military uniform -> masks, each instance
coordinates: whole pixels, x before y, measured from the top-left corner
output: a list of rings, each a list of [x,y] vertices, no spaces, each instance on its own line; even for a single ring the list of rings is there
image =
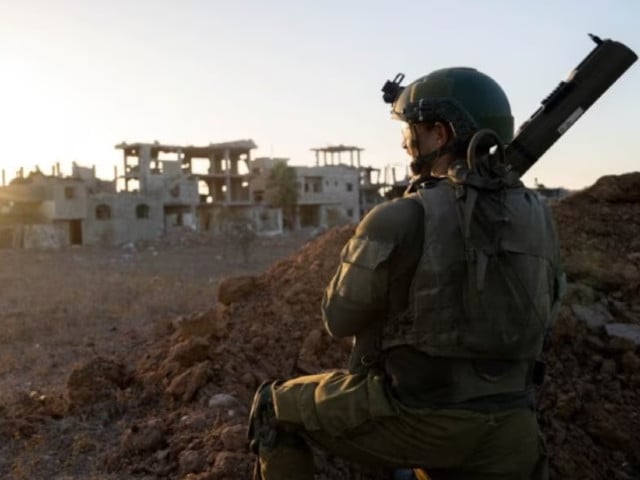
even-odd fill
[[[334,337],[356,337],[349,370],[306,376],[271,385],[267,393],[272,425],[278,432],[259,445],[260,465],[263,479],[313,479],[313,463],[307,442],[361,464],[390,468],[423,467],[433,479],[543,479],[548,476],[545,446],[535,416],[533,386],[535,361],[558,308],[563,282],[557,236],[550,212],[535,193],[519,185],[478,201],[479,225],[465,223],[458,185],[448,178],[430,182],[423,190],[376,207],[365,217],[342,252],[340,265],[326,290],[321,307],[326,328]],[[486,240],[470,269],[468,236],[470,231]],[[483,235],[482,221],[503,222],[498,250],[491,235]],[[497,200],[506,217],[491,220],[483,217]],[[486,294],[496,287],[519,291],[512,295]],[[523,306],[512,303],[520,290],[530,295]],[[476,315],[478,301],[485,302],[483,315]],[[499,269],[513,267],[516,279]],[[494,257],[502,257],[508,249],[508,262],[496,261]]]
[[[529,361],[502,361],[435,357],[406,344],[388,348],[367,373],[334,372],[289,380],[272,388],[276,420],[294,431],[300,431],[327,450],[365,464],[392,467],[425,467],[433,478],[545,478],[546,454],[534,413]],[[326,328],[334,336],[356,336],[401,315],[409,306],[411,285],[423,253],[425,226],[423,207],[409,196],[381,205],[367,215],[343,251],[341,264],[326,291],[322,306]],[[300,446],[286,456],[284,462],[276,461],[277,449],[261,452],[265,469],[264,478],[313,478],[310,470],[300,472],[301,461],[288,464],[292,457],[306,458],[312,466],[308,450]],[[548,211],[541,206],[547,217],[549,230],[539,229],[555,256],[554,275],[560,276],[556,237]],[[486,379],[495,370],[500,380]],[[295,472],[287,465],[297,465]]]

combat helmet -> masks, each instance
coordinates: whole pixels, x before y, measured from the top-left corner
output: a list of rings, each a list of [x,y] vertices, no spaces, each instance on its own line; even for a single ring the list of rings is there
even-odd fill
[[[497,133],[505,144],[512,140],[514,122],[508,98],[500,86],[490,77],[473,68],[466,67],[442,68],[419,78],[405,87],[400,84],[404,78],[404,74],[398,74],[394,80],[386,82],[382,90],[384,102],[392,104],[392,117],[410,123],[415,123],[441,121],[449,124],[455,135],[455,142],[461,146],[467,143],[479,129],[490,129]]]

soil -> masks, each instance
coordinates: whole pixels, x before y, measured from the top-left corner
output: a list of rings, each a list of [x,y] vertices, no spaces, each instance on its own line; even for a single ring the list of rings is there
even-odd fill
[[[342,226],[306,243],[304,238],[260,239],[248,265],[232,249],[192,234],[126,249],[73,249],[61,252],[28,252],[0,251],[0,278],[3,330],[0,334],[3,360],[0,365],[0,478],[200,479],[249,479],[253,460],[245,441],[247,411],[255,388],[263,381],[346,366],[350,343],[332,339],[323,331],[319,308],[322,292],[337,266],[340,251],[354,230]],[[640,173],[601,178],[595,185],[552,205],[562,242],[569,286],[553,337],[545,353],[548,377],[538,393],[541,420],[551,458],[552,479],[640,479],[640,339],[633,335],[640,326]],[[318,457],[316,479],[365,479],[390,478],[381,472],[368,472],[334,458]]]

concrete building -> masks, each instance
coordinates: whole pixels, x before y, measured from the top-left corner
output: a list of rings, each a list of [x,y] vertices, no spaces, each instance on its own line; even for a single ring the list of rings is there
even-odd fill
[[[291,166],[295,173],[295,181],[298,196],[291,227],[295,229],[307,227],[329,227],[340,224],[359,221],[359,175],[357,169],[343,165],[327,165],[314,167],[300,166]],[[268,179],[273,168],[279,164],[288,164],[288,158],[270,158],[262,157],[254,160],[251,166],[252,178],[250,183],[253,201],[257,204],[263,204],[267,202]]]
[[[70,245],[120,244],[157,238],[173,229],[184,228],[222,233],[225,225],[230,224],[235,228],[241,223],[247,224],[258,233],[271,234],[283,231],[281,210],[255,204],[250,192],[250,151],[257,146],[250,139],[198,147],[169,145],[156,143],[121,143],[115,147],[123,151],[123,173],[120,177],[115,169],[113,182],[96,179],[94,168],[81,167],[74,163],[71,177],[62,177],[58,165],[49,176],[37,170],[25,177],[22,170],[9,185],[4,185],[5,175],[3,170],[3,185],[0,189],[0,247],[47,248]]]
[[[348,146],[340,145],[315,148],[310,149],[315,153],[316,167],[321,172],[325,172],[329,178],[324,181],[324,188],[337,196],[348,220],[356,223],[372,208],[384,200],[383,193],[390,185],[386,179],[387,169],[384,170],[384,178],[381,178],[381,169],[363,165],[361,161],[361,155],[364,149],[356,146]]]
[[[314,167],[295,167],[299,190],[299,194],[297,210],[297,217],[300,227],[329,227],[346,223],[357,223],[360,219],[360,190],[359,186],[360,176],[357,169],[346,165],[329,165]]]
[[[121,143],[115,147],[123,151],[123,188],[125,192],[138,191],[146,198],[160,197],[164,231],[179,227],[188,227],[199,230],[221,233],[227,223],[249,222],[259,233],[282,232],[281,212],[262,206],[256,206],[251,194],[250,183],[252,176],[250,172],[251,152],[256,146],[252,140],[240,140],[201,146],[183,146],[155,143]]]
[[[250,139],[200,146],[183,146],[154,143],[121,143],[115,147],[123,152],[122,175],[114,168],[114,181],[97,179],[94,169],[73,164],[72,174],[67,177],[62,176],[58,164],[48,176],[37,170],[24,177],[23,171],[8,185],[0,186],[0,246],[22,248],[48,248],[71,245],[114,245],[157,238],[173,229],[185,228],[219,234],[248,228],[258,234],[276,234],[284,231],[283,210],[268,206],[265,200],[269,173],[276,165],[288,161],[282,158],[265,158],[251,159],[251,150],[257,147]],[[298,199],[292,227],[329,227],[341,224],[358,222],[367,210],[382,200],[379,181],[372,178],[377,169],[360,166],[360,148],[340,146],[315,149],[318,165],[311,167],[295,166]],[[349,164],[341,157],[349,155]]]
[[[7,186],[0,187],[0,244],[4,247],[27,248],[51,248],[72,245],[118,244],[158,237],[163,231],[162,209],[157,197],[143,195],[139,193],[116,192],[116,181],[108,182],[95,178],[95,170],[73,164],[71,177],[64,177],[57,172],[48,176],[37,170],[24,177],[17,177]]]
[[[52,175],[46,175],[37,169],[26,176],[16,178],[9,184],[0,188],[0,245],[5,247],[44,248],[64,244],[83,244],[83,221],[86,215],[87,205],[87,189],[82,179],[73,177],[63,178]]]
[[[356,223],[374,206],[384,200],[382,194],[385,184],[380,178],[380,169],[361,165],[361,156],[362,148],[351,146],[338,145],[311,149],[315,154],[316,166],[290,166],[295,170],[298,195],[294,228],[317,227],[327,228],[346,223]],[[279,163],[288,163],[288,158],[257,158],[252,163],[251,170],[254,176],[251,181],[252,196],[256,202],[263,202],[270,170]]]

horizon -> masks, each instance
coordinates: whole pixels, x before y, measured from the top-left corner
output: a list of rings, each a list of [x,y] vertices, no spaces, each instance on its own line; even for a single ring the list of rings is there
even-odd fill
[[[635,19],[640,18],[639,2],[570,1],[557,5],[549,1],[528,5],[489,0],[482,5],[460,0],[445,5],[408,2],[392,10],[382,1],[325,2],[322,6],[283,0],[266,5],[248,0],[230,4],[192,0],[179,5],[142,1],[131,4],[117,0],[108,4],[33,0],[5,6],[0,25],[0,49],[8,74],[0,78],[0,131],[5,135],[3,166],[9,182],[21,165],[27,172],[38,166],[46,174],[58,162],[64,174],[70,173],[72,161],[87,168],[95,165],[98,178],[112,179],[114,166],[121,170],[121,153],[113,147],[120,142],[199,145],[251,138],[258,146],[251,156],[288,158],[292,166],[315,166],[312,148],[342,144],[363,147],[362,164],[381,169],[391,165],[403,173],[410,161],[401,148],[400,123],[390,119],[389,106],[382,102],[380,88],[399,71],[406,74],[406,83],[441,67],[469,65],[493,77],[509,96],[516,127],[528,119],[544,99],[595,46],[586,33],[619,41],[638,53],[640,38]],[[528,184],[539,183],[576,190],[592,185],[599,177],[637,171],[637,148],[634,143],[635,112],[640,111],[640,67],[633,65],[522,179]]]

